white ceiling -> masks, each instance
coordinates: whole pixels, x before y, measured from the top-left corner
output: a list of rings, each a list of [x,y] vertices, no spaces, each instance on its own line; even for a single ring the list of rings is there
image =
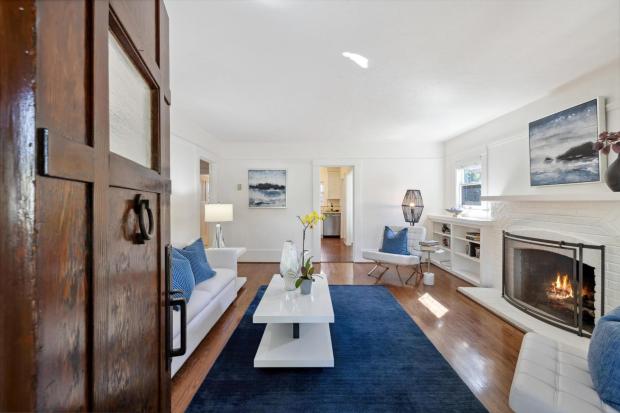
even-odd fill
[[[533,101],[559,86],[620,56],[620,0],[531,0],[327,1],[263,0],[251,1],[207,1],[167,0],[166,5],[170,18],[172,89],[174,110],[182,111],[219,139],[227,141],[324,142],[335,140],[355,142],[435,141],[444,140]],[[340,55],[345,51],[359,53],[370,60],[366,71]]]

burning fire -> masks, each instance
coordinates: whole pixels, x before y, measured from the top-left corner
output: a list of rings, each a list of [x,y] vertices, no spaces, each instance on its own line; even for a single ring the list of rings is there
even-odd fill
[[[549,298],[556,299],[566,299],[574,297],[573,292],[572,286],[569,280],[569,276],[565,274],[563,275],[557,272],[557,276],[555,281],[551,283],[551,287],[547,290],[547,294]]]

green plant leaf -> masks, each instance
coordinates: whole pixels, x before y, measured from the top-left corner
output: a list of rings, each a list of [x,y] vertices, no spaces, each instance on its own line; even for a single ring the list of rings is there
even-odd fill
[[[311,277],[314,273],[314,267],[311,267],[309,270],[309,274]]]
[[[299,288],[302,282],[302,278],[300,278],[296,280],[295,285],[296,288]]]

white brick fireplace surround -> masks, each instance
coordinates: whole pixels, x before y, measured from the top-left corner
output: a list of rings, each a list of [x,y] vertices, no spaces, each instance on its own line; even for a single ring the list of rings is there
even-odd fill
[[[482,287],[460,287],[459,291],[524,331],[534,331],[578,346],[587,346],[588,340],[545,323],[518,310],[501,297],[502,279],[502,231],[537,233],[558,241],[580,242],[597,245],[605,245],[605,311],[607,312],[620,305],[620,201],[589,201],[585,198],[577,201],[556,201],[520,200],[516,201],[506,200],[491,203],[495,225],[483,241],[485,254],[481,258],[484,265],[491,269],[492,276],[483,281]],[[597,286],[599,282],[600,273],[597,278]]]

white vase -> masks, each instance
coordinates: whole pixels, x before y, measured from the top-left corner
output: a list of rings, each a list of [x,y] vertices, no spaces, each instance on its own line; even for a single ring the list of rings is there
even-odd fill
[[[285,290],[291,291],[296,289],[295,284],[300,270],[299,257],[296,247],[292,241],[285,241],[283,245],[282,254],[280,264],[280,273],[284,280]]]

